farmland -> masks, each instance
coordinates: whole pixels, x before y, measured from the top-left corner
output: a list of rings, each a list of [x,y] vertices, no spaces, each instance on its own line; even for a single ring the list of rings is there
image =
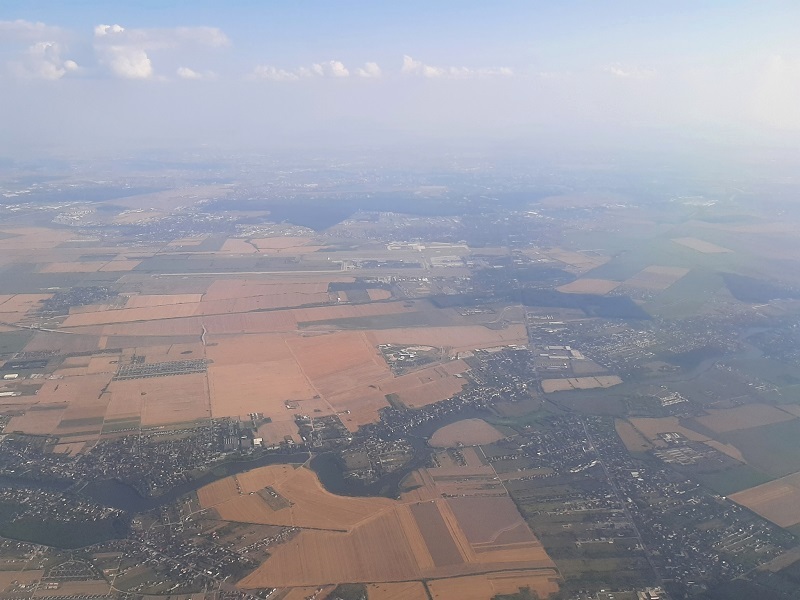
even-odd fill
[[[479,573],[483,579],[492,580],[508,568],[520,569],[519,581],[532,581],[541,586],[556,586],[557,572],[509,498],[503,495],[484,497],[474,486],[471,497],[437,501],[417,500],[418,494],[412,493],[400,501],[375,498],[345,498],[326,493],[311,470],[274,465],[218,481],[198,490],[201,507],[212,509],[221,520],[299,527],[301,532],[275,549],[270,559],[238,583],[243,588],[272,587],[289,588],[358,581],[381,582],[418,581],[422,579],[459,577]],[[418,474],[435,495],[449,488],[448,480],[475,472],[479,478],[486,479],[492,471],[456,467],[441,471],[436,469]],[[285,500],[282,508],[272,508],[255,492],[267,486]],[[493,517],[477,523],[473,520],[477,510]],[[402,593],[413,594],[416,586],[402,587]]]
[[[438,163],[420,180],[402,168],[386,179],[345,154],[322,178],[297,165],[262,172],[244,158],[231,178],[217,162],[204,167],[203,178],[180,190],[161,190],[167,180],[198,177],[177,168],[142,193],[131,187],[114,201],[28,202],[46,186],[71,199],[87,191],[72,178],[30,185],[8,180],[0,209],[0,416],[3,475],[32,488],[1,487],[4,522],[62,538],[82,514],[105,524],[92,531],[112,540],[96,560],[89,549],[76,550],[76,560],[99,561],[89,592],[157,596],[207,593],[294,599],[367,590],[371,599],[490,598],[528,588],[539,595],[596,596],[667,582],[677,598],[712,590],[721,582],[751,577],[796,544],[800,422],[796,225],[779,189],[701,180],[678,184],[665,172],[618,176],[606,163],[586,178],[587,193],[561,168],[487,175],[460,161],[456,177]],[[46,578],[52,563],[26,549],[24,567]],[[750,222],[761,202],[769,211]],[[34,594],[14,587],[8,597]]]
[[[782,527],[789,527],[800,523],[800,474],[796,473],[734,494],[729,497],[736,502],[743,505]]]
[[[479,419],[466,419],[446,426],[436,431],[431,438],[429,444],[435,447],[445,447],[481,445],[491,443],[503,438],[503,434],[484,421]]]

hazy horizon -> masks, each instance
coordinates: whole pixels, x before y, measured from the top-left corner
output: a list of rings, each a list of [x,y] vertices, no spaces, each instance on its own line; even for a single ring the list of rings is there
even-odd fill
[[[190,148],[300,150],[429,146],[432,152],[454,147],[502,152],[517,148],[543,155],[576,152],[585,155],[653,155],[747,152],[749,147],[793,147],[800,131],[800,113],[795,107],[800,90],[800,48],[793,25],[800,16],[800,5],[788,2],[680,2],[662,6],[629,2],[593,2],[413,3],[394,6],[365,2],[277,4],[238,2],[220,7],[210,2],[137,3],[135,9],[122,3],[86,2],[79,4],[8,2],[0,12],[0,108],[9,117],[0,135],[0,156],[99,155],[109,152],[170,151]]]

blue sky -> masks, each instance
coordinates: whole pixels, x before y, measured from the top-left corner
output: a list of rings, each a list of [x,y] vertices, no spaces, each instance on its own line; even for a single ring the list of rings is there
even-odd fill
[[[103,147],[109,144],[255,143],[268,137],[273,146],[288,138],[309,140],[352,133],[352,143],[391,143],[394,138],[435,140],[462,136],[474,139],[520,139],[541,134],[579,142],[582,134],[602,143],[645,138],[648,132],[669,130],[694,135],[699,129],[751,136],[794,136],[800,127],[800,2],[482,1],[435,2],[333,1],[132,2],[4,0],[0,14],[0,108],[18,116],[8,132],[0,132],[0,153],[14,147]]]

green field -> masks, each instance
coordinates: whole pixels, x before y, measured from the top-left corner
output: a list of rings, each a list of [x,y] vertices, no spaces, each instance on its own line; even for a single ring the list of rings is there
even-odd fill
[[[770,475],[775,478],[784,476],[800,470],[800,418],[789,421],[725,433],[718,436],[720,440],[734,445],[741,451],[749,464],[756,469]]]
[[[739,465],[737,466],[728,468],[713,472],[697,473],[690,473],[689,477],[707,487],[717,493],[725,496],[771,481],[772,477],[755,469],[748,465]]]

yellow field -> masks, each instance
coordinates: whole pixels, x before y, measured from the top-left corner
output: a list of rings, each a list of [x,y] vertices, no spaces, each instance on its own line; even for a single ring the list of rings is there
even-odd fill
[[[789,527],[800,523],[800,473],[796,473],[731,495],[730,499],[752,510],[767,519],[782,527]]]
[[[771,424],[794,419],[796,416],[773,406],[765,404],[748,404],[728,409],[707,409],[708,415],[695,418],[695,420],[712,431],[719,433],[732,431]]]
[[[430,437],[429,444],[434,447],[450,447],[488,444],[504,438],[505,436],[487,422],[481,419],[465,419],[440,428]]]
[[[643,452],[653,448],[651,442],[627,420],[619,419],[615,419],[615,428],[620,438],[628,450],[632,452]]]
[[[566,293],[589,294],[604,295],[615,289],[620,285],[620,281],[615,281],[603,279],[598,279],[582,278],[556,288],[560,292]]]
[[[420,473],[436,490],[434,503],[409,496],[400,501],[383,498],[337,497],[324,489],[314,473],[307,468],[283,465],[264,467],[215,482],[198,490],[198,497],[202,508],[214,509],[221,520],[260,523],[298,527],[302,530],[288,541],[271,549],[271,558],[237,584],[246,589],[265,587],[292,588],[361,581],[380,583],[414,582],[426,578],[449,577],[508,570],[545,569],[548,577],[555,573],[554,566],[508,496],[443,499],[444,490],[428,475]],[[459,477],[477,477],[473,485],[485,487],[486,481],[495,476],[492,467],[463,467],[444,471],[436,476],[449,480],[454,472]],[[414,598],[418,587],[414,585],[376,589],[378,597]],[[275,511],[256,493],[267,485],[286,500],[288,505]]]
[[[429,600],[422,582],[413,581],[400,583],[391,583],[371,584],[367,586],[368,596],[368,600]]]
[[[541,569],[543,570],[513,571],[435,580],[429,581],[428,585],[434,599],[448,600],[455,598],[462,600],[485,600],[499,594],[512,594],[520,592],[520,588],[527,587],[541,598],[545,598],[559,590],[558,581],[559,577],[556,569]]]
[[[623,381],[617,376],[597,376],[595,377],[561,378],[557,379],[546,379],[541,381],[542,389],[545,393],[550,393],[560,391],[565,391],[598,388],[605,388],[620,384]]]
[[[663,417],[661,418],[632,418],[627,421],[655,447],[666,447],[667,443],[660,438],[659,434],[673,432],[678,433],[692,441],[702,442],[715,449],[742,463],[746,462],[741,452],[736,447],[712,439],[691,429],[681,426],[677,417]]]
[[[689,269],[680,267],[654,266],[647,267],[624,282],[625,286],[640,288],[657,291],[666,289],[689,272]]]
[[[705,254],[724,253],[730,253],[732,250],[719,246],[710,242],[690,237],[684,238],[676,238],[671,241]]]

